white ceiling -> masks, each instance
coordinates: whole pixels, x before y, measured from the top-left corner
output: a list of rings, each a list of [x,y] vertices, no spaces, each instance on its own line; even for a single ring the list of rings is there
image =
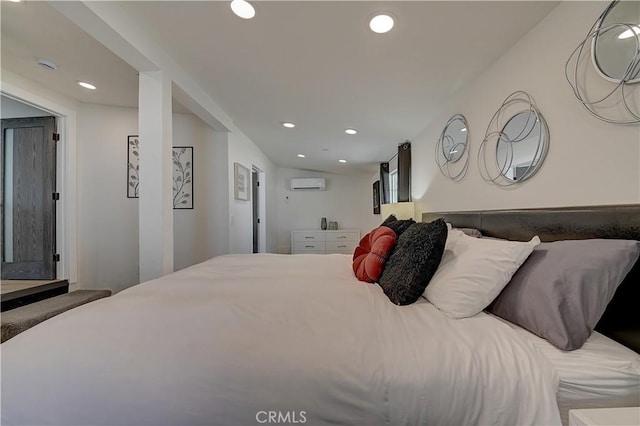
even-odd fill
[[[1,53],[2,67],[82,102],[131,107],[137,107],[138,99],[138,72],[45,2],[30,2],[14,3],[2,1],[0,5],[1,9]],[[53,61],[58,67],[57,71],[50,71],[37,64],[37,58],[45,58]],[[99,89],[94,91],[81,88],[76,82],[80,81],[93,82]]]
[[[117,3],[195,79],[249,137],[279,166],[348,173],[370,171],[371,165],[387,159],[394,153],[396,144],[419,134],[453,94],[460,90],[499,57],[548,13],[558,2],[479,2],[417,2],[315,1],[255,2],[256,18],[245,21],[232,14],[227,1],[144,1]],[[45,3],[31,2],[19,4],[2,2],[2,66],[84,102],[129,106],[137,105],[137,72]],[[396,17],[396,26],[389,34],[374,34],[368,28],[368,19],[379,10],[389,12]],[[55,74],[36,67],[33,57],[46,56],[61,65]],[[74,81],[85,78],[97,83],[99,90],[89,93],[76,86]],[[294,121],[296,129],[284,129],[282,121]],[[349,126],[360,132],[352,137],[343,132]],[[307,155],[304,159],[296,158],[298,152]],[[347,164],[338,164],[340,158],[348,160]]]

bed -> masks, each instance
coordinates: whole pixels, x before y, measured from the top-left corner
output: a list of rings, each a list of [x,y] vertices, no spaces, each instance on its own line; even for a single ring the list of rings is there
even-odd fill
[[[569,409],[624,407],[640,407],[640,317],[637,313],[640,296],[640,261],[638,261],[620,285],[593,333],[581,349],[567,352],[559,350],[545,340],[515,325],[496,317],[539,350],[553,365],[560,379],[556,397],[563,425],[568,425],[568,413]],[[489,237],[524,241],[537,234],[543,241],[569,240],[598,238],[640,240],[640,205],[615,205],[560,208],[424,213],[422,218],[424,222],[441,216],[457,227],[477,229]]]
[[[472,318],[450,319],[424,299],[402,308],[391,304],[379,286],[355,280],[349,255],[224,255],[59,315],[2,344],[2,424],[164,425],[296,423],[319,424],[561,424],[562,399],[579,380],[567,373],[577,369],[566,368],[535,340],[514,326],[483,311]],[[616,346],[617,372],[626,378],[624,385],[596,400],[616,404],[634,405],[633,382],[639,363],[635,352]],[[612,315],[606,330],[591,336],[585,351],[601,344],[605,336],[635,336],[626,320],[622,332],[615,318],[627,318],[629,312]],[[623,237],[640,239],[640,205],[616,209],[634,213],[613,222],[632,232]],[[486,222],[464,223],[454,216],[438,212],[456,226],[472,226],[500,238]],[[638,272],[637,264],[619,291],[625,291]],[[527,238],[529,230],[513,239]],[[612,352],[603,351],[606,360]]]

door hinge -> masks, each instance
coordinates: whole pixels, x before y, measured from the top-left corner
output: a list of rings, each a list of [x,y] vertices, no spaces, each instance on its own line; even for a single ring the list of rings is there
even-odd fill
[[[60,255],[58,254],[54,254],[53,257],[53,261],[55,262],[59,262],[60,260]]]
[[[53,141],[59,141],[60,139],[60,134],[58,133],[53,133]]]
[[[56,192],[52,194],[53,201],[58,201],[60,198],[60,194]]]

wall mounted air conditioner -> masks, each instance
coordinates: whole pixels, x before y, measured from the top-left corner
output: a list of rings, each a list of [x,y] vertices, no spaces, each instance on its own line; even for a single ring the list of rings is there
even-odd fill
[[[326,178],[292,178],[290,181],[290,186],[291,190],[300,190],[307,189],[322,190],[326,190]]]

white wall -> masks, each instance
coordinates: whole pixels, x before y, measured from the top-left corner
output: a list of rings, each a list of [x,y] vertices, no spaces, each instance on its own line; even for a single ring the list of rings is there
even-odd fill
[[[596,205],[640,202],[640,127],[607,124],[590,116],[576,100],[564,76],[564,65],[569,56],[591,27],[594,21],[607,6],[608,2],[562,2],[544,19],[474,82],[452,98],[451,102],[412,143],[412,193],[418,212],[431,211]],[[483,181],[478,171],[477,154],[488,124],[493,114],[507,96],[515,90],[524,90],[533,96],[550,129],[550,149],[542,167],[534,177],[515,188],[505,190]],[[460,183],[454,183],[441,175],[434,158],[434,145],[449,117],[456,113],[464,113],[469,123],[471,148],[469,169],[466,178]]]
[[[372,182],[370,176],[354,175],[342,175],[317,172],[297,169],[279,168],[277,175],[278,235],[278,253],[290,253],[291,248],[290,239],[290,231],[297,229],[320,229],[321,218],[326,217],[328,221],[337,221],[340,229],[359,229],[362,236],[383,221],[379,215],[373,215],[372,188]],[[327,179],[327,191],[309,190],[291,191],[289,180],[297,177],[323,177]]]
[[[80,288],[108,288],[117,292],[139,282],[138,199],[127,198],[126,185],[127,136],[138,132],[138,109],[86,104],[80,104],[78,116],[78,158],[79,282]],[[228,163],[226,133],[216,132],[194,115],[173,114],[173,144],[177,146],[194,146],[194,210],[174,210],[174,268],[178,270],[228,252],[228,189],[226,168]]]
[[[45,111],[7,97],[1,95],[0,115],[3,119],[8,118],[38,117],[49,116],[52,114]]]
[[[177,209],[173,211],[174,225],[174,269],[178,270],[228,252],[228,236],[227,225],[228,211],[216,209],[216,205],[223,204],[226,199],[227,186],[218,184],[219,179],[226,180],[227,174],[223,166],[227,164],[226,134],[215,132],[201,120],[193,115],[185,114],[173,114],[173,146],[193,146],[194,152],[193,171],[194,209]]]
[[[234,163],[237,162],[251,170],[254,165],[264,173],[264,178],[266,197],[266,219],[261,221],[266,228],[266,252],[277,252],[276,219],[276,169],[272,161],[249,139],[241,131],[234,129],[228,136],[229,161],[228,166],[230,215],[229,220],[229,253],[252,253],[253,247],[252,201],[235,200],[233,191],[234,169]]]
[[[206,125],[204,132],[207,142],[202,146],[203,156],[208,160],[204,172],[204,179],[205,185],[200,184],[207,193],[205,199],[207,203],[207,212],[208,218],[206,232],[211,238],[207,238],[207,254],[211,257],[229,253],[229,220],[230,214],[229,199],[227,195],[230,190],[229,175],[228,171],[229,161],[228,132],[216,132],[210,127]],[[218,197],[214,194],[223,194]]]
[[[207,232],[203,232],[207,222],[206,207],[208,203],[208,191],[205,190],[207,183],[205,179],[206,159],[203,155],[203,145],[206,143],[203,122],[194,116],[183,114],[173,114],[173,146],[193,146],[193,209],[174,209],[173,213],[174,239],[174,269],[179,270],[204,260],[207,258],[200,258],[199,254],[207,252]]]
[[[89,104],[80,104],[78,111],[78,146],[77,150],[78,166],[78,256],[79,263],[78,282],[82,289],[110,289],[115,292],[136,284],[139,278],[138,233],[138,200],[127,198],[127,136],[138,134],[138,111],[132,108],[111,107]]]
[[[117,291],[138,283],[138,200],[126,198],[126,179],[127,135],[138,133],[138,109],[81,104],[8,71],[2,70],[2,91],[50,108],[60,106],[67,119],[63,132],[65,157],[60,160],[64,167],[73,169],[58,179],[72,190],[60,193],[69,210],[59,215],[73,226],[67,238],[74,243],[73,253],[75,265],[75,241],[78,246],[78,273],[72,270],[71,281],[78,282],[80,288],[108,288]],[[249,139],[236,128],[231,133],[215,131],[199,119],[189,115],[173,114],[174,145],[194,145],[195,179],[194,183],[195,199],[193,211],[174,211],[174,261],[176,270],[215,256],[228,253],[252,253],[251,202],[233,200],[233,163],[237,161],[250,168],[255,165],[264,172],[266,209],[265,227],[266,251],[277,252],[275,183],[276,168],[270,159]]]

